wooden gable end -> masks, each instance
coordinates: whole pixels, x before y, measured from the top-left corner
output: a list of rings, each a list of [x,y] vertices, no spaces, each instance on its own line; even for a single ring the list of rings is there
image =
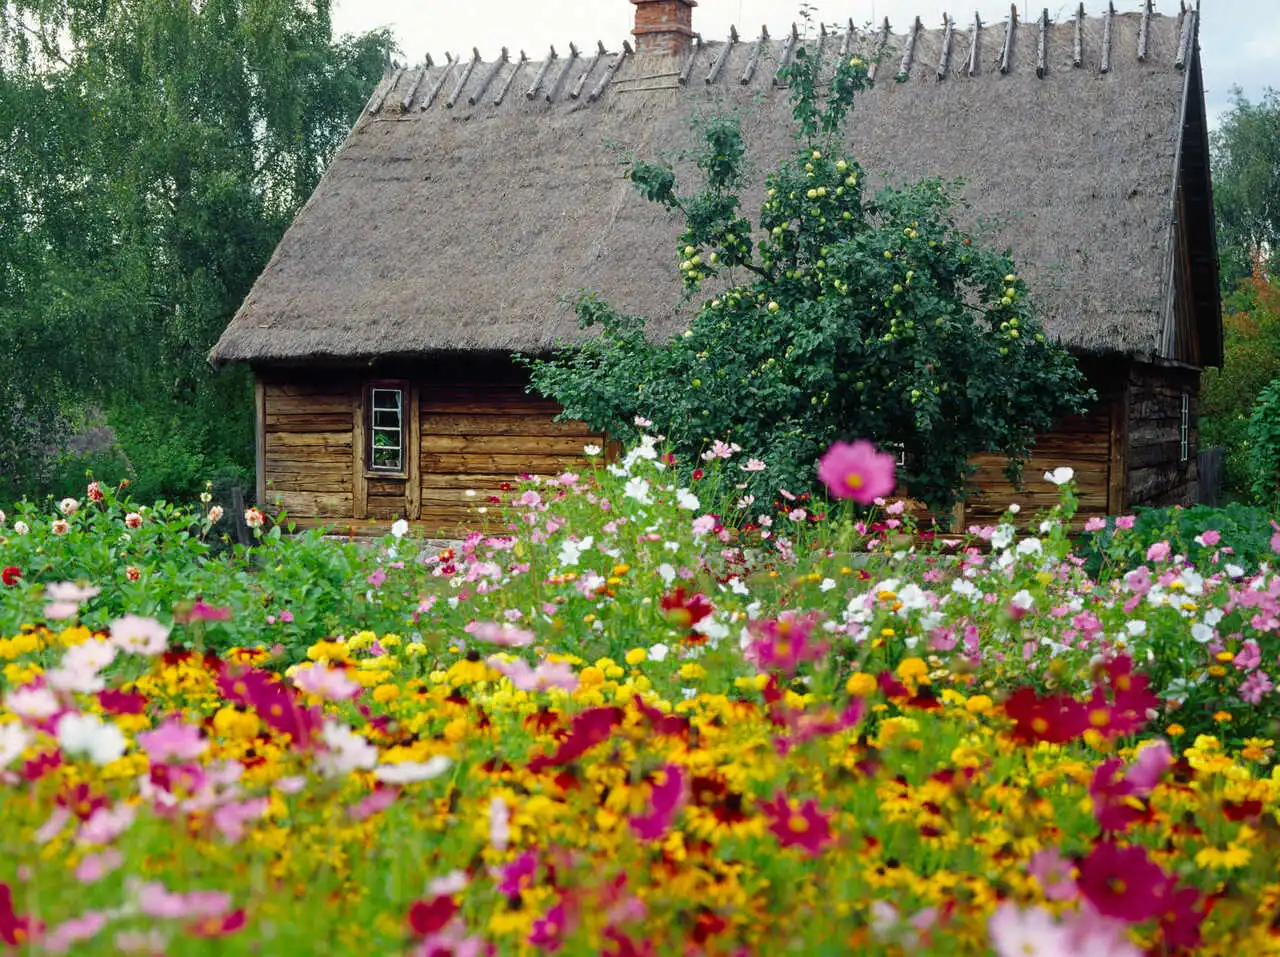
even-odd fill
[[[1220,365],[1222,358],[1222,332],[1219,272],[1210,170],[1209,143],[1199,56],[1198,52],[1190,59],[1174,200],[1174,299],[1172,321],[1165,347],[1166,357],[1201,367]]]

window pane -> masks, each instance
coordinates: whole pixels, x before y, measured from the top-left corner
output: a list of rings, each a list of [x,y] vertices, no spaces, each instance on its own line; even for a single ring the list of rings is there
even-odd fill
[[[401,471],[401,451],[397,448],[379,448],[375,447],[373,451],[373,468],[390,471]]]
[[[372,405],[375,410],[393,410],[398,412],[402,406],[402,395],[401,390],[373,389]]]
[[[399,430],[401,426],[401,418],[398,410],[394,410],[374,409],[374,428],[386,428]]]

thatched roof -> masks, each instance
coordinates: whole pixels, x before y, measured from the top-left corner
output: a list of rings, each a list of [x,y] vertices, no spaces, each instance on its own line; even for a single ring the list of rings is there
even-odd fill
[[[618,146],[646,158],[671,157],[696,145],[692,114],[737,109],[756,169],[767,170],[794,146],[787,93],[775,80],[791,31],[767,40],[703,43],[687,58],[588,52],[543,63],[463,60],[398,72],[384,81],[210,357],[215,361],[280,362],[420,355],[451,350],[542,350],[580,335],[572,303],[579,290],[593,289],[622,310],[648,317],[659,334],[684,328],[675,246],[680,220],[639,196],[626,179]],[[971,222],[997,222],[991,242],[1015,251],[1049,329],[1067,345],[1086,352],[1167,355],[1172,312],[1174,191],[1188,102],[1202,102],[1194,11],[1178,15],[1126,14],[1061,22],[967,25],[889,35],[873,88],[860,97],[848,127],[849,150],[870,174],[904,184],[932,175],[963,179]],[[830,64],[841,49],[877,48],[882,35],[824,36],[820,55]],[[758,211],[758,195],[747,195],[747,213]]]

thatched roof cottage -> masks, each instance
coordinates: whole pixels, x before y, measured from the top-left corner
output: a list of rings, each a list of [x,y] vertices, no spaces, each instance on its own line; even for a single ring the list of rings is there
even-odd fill
[[[861,96],[848,127],[849,150],[870,174],[903,183],[934,175],[962,179],[972,221],[994,224],[990,241],[1013,249],[1050,332],[1078,354],[1101,398],[1093,411],[1041,438],[1021,493],[1009,487],[995,458],[981,455],[969,517],[986,517],[1016,499],[1035,507],[1055,492],[1037,480],[1044,467],[1075,465],[1086,513],[1114,513],[1135,504],[1191,502],[1196,494],[1196,411],[1201,369],[1221,360],[1221,319],[1196,8],[1157,14],[1149,1],[1136,12],[997,23],[947,21],[941,29],[855,30],[705,41],[694,33],[694,0],[631,0],[636,6],[635,47],[553,50],[537,63],[521,53],[483,61],[479,54],[394,72],[382,83],[210,357],[215,363],[248,362],[257,374],[258,500],[282,504],[300,524],[356,525],[406,516],[430,534],[447,533],[470,521],[468,489],[484,491],[517,471],[547,472],[573,462],[593,436],[581,425],[552,422],[555,405],[526,393],[511,352],[539,352],[578,335],[574,296],[590,289],[666,334],[684,327],[675,246],[681,223],[634,192],[617,147],[670,158],[694,144],[693,114],[737,109],[756,166],[766,170],[792,148],[790,110],[779,73],[801,42],[827,63],[855,48],[879,53],[872,88]]]

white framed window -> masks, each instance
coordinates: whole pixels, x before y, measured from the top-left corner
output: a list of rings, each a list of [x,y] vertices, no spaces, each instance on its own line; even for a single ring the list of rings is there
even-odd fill
[[[1183,392],[1181,396],[1180,426],[1179,430],[1180,452],[1180,462],[1186,463],[1189,459],[1190,445],[1190,398],[1188,393]]]
[[[370,472],[405,474],[406,429],[405,398],[407,390],[402,382],[381,382],[368,385],[366,406],[368,410],[368,430],[367,467]]]

